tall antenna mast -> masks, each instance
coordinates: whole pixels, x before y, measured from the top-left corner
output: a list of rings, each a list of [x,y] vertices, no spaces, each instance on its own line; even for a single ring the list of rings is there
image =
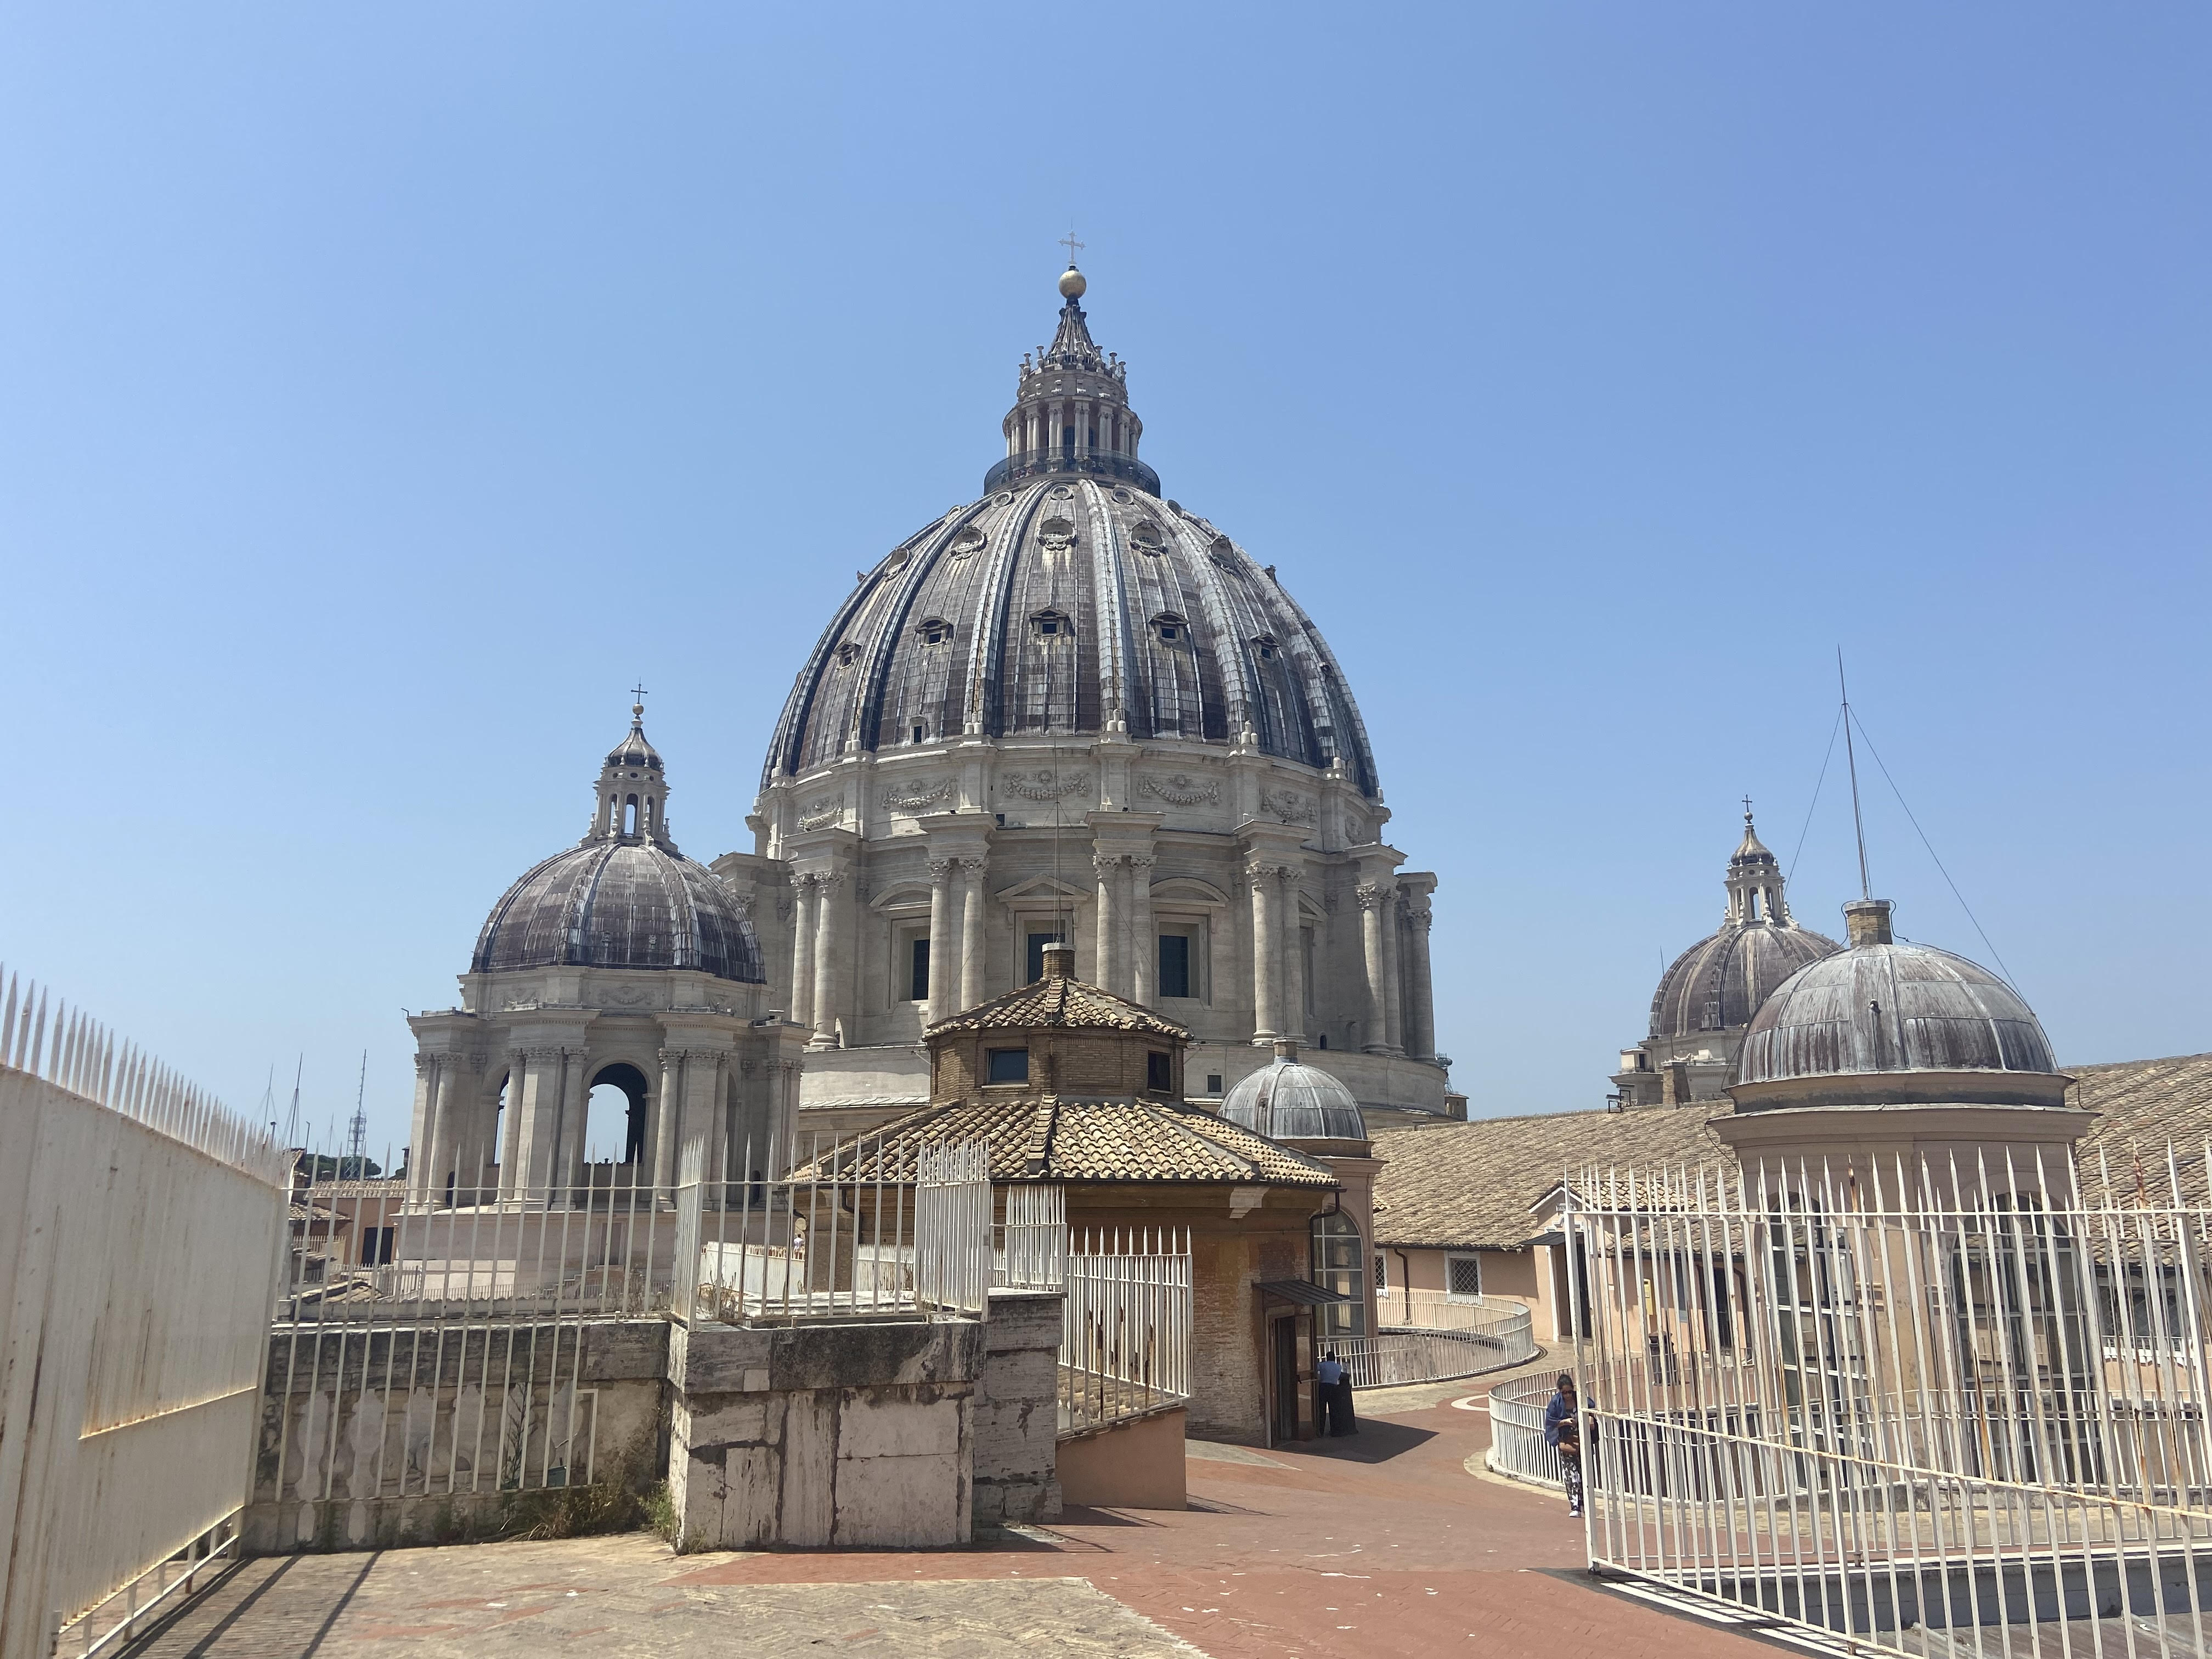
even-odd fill
[[[1858,783],[1851,733],[1852,717],[1849,702],[1842,651],[1838,647],[1838,681],[1852,796],[1855,830],[1863,900],[1871,901],[1870,878],[1869,873]]]
[[[357,1091],[356,1111],[349,1121],[346,1157],[354,1163],[354,1178],[365,1178],[366,1170],[365,1073],[368,1051],[364,1049]]]
[[[301,1080],[303,1074],[304,1053],[299,1056],[295,1069],[295,1079],[285,1131],[284,1141],[287,1147],[298,1146],[300,1142],[300,1103]]]

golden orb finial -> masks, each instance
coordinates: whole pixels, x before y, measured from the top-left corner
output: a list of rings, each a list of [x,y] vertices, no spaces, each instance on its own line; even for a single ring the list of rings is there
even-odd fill
[[[1058,279],[1058,289],[1065,298],[1071,301],[1079,300],[1086,290],[1087,283],[1083,275],[1072,262],[1067,269]]]

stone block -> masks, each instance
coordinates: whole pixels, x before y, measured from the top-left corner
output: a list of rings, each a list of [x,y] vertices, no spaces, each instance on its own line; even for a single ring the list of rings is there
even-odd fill
[[[686,1394],[704,1395],[736,1392],[744,1388],[746,1371],[768,1367],[774,1339],[790,1333],[718,1326],[685,1326],[678,1322],[670,1328],[667,1376],[677,1389]]]
[[[837,1473],[836,1441],[839,1400],[835,1390],[793,1395],[786,1405],[782,1449],[780,1543],[791,1547],[820,1547],[833,1542],[836,1484]]]
[[[666,1375],[670,1327],[666,1321],[638,1321],[594,1323],[586,1327],[583,1351],[579,1362],[579,1381],[586,1384],[651,1378],[656,1382]]]
[[[838,1427],[837,1455],[841,1462],[855,1459],[956,1454],[962,1449],[963,1400],[926,1390],[849,1390],[842,1395]]]
[[[719,1547],[736,1549],[764,1548],[779,1541],[781,1474],[781,1459],[775,1449],[764,1446],[731,1447],[726,1453],[725,1505],[720,1533],[716,1543]]]
[[[840,1546],[912,1548],[943,1547],[968,1542],[973,1532],[962,1458],[956,1450],[931,1455],[879,1456],[839,1461],[836,1540]]]
[[[894,1384],[943,1383],[973,1380],[981,1350],[981,1327],[974,1323],[905,1322],[814,1326],[774,1333],[776,1340],[766,1357],[774,1390],[818,1390]]]
[[[770,1440],[772,1396],[720,1395],[689,1398],[684,1415],[688,1419],[687,1443],[704,1448],[737,1444],[758,1444]]]

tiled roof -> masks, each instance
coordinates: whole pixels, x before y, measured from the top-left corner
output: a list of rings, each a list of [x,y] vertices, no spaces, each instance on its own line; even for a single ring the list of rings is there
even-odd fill
[[[2212,1203],[2212,1186],[2208,1186],[2205,1142],[2212,1134],[2212,1053],[2062,1068],[2076,1081],[2068,1092],[2068,1103],[2100,1114],[2079,1146],[2077,1160],[2084,1191],[2098,1196],[2107,1174],[2117,1195],[2132,1194],[2136,1188],[2136,1162],[2140,1158],[2145,1190],[2153,1203],[2171,1202],[2172,1187],[2166,1166],[2166,1144],[2171,1140],[2185,1203]]]
[[[1734,1169],[1734,1158],[1707,1127],[1708,1118],[1726,1114],[1726,1103],[1698,1103],[1692,1106],[1480,1120],[1464,1124],[1384,1131],[1374,1139],[1375,1155],[1385,1161],[1375,1189],[1378,1245],[1505,1248],[1521,1244],[1542,1230],[1547,1218],[1529,1211],[1570,1170],[1592,1164],[1640,1172],[1659,1165],[1717,1164]],[[2118,1196],[2135,1192],[2139,1157],[2144,1189],[2153,1204],[2171,1199],[2166,1152],[2170,1139],[2185,1203],[2212,1203],[2204,1142],[2212,1136],[2212,1053],[2064,1068],[2075,1079],[2068,1103],[2100,1114],[2076,1155],[2083,1187],[2094,1198],[2107,1175]]]
[[[1545,1230],[1549,1218],[1530,1209],[1570,1171],[1590,1164],[1640,1170],[1656,1164],[1721,1163],[1732,1169],[1734,1158],[1705,1124],[1726,1103],[1701,1102],[1679,1109],[1661,1107],[1619,1113],[1584,1112],[1476,1120],[1467,1123],[1383,1131],[1374,1137],[1374,1155],[1385,1161],[1374,1188],[1377,1245],[1510,1248],[1521,1245]]]
[[[795,1172],[795,1177],[911,1182],[919,1148],[957,1141],[988,1139],[992,1180],[1077,1182],[1207,1183],[1329,1188],[1338,1182],[1329,1166],[1191,1105],[1132,1099],[1072,1099],[1024,1093],[1003,1099],[988,1096],[921,1110],[882,1126],[861,1139]]]
[[[1032,1029],[1048,1026],[1092,1027],[1143,1031],[1188,1041],[1188,1030],[1143,1006],[1073,979],[1048,975],[1043,978],[929,1026],[924,1037],[957,1031],[991,1029]]]

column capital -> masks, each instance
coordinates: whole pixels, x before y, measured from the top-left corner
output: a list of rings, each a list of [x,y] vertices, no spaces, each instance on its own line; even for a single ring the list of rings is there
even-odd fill
[[[956,857],[931,857],[927,862],[927,869],[933,883],[941,884],[950,881],[957,867],[962,861]]]
[[[1395,897],[1395,889],[1394,884],[1369,882],[1362,882],[1354,888],[1355,896],[1363,911],[1375,911]]]

